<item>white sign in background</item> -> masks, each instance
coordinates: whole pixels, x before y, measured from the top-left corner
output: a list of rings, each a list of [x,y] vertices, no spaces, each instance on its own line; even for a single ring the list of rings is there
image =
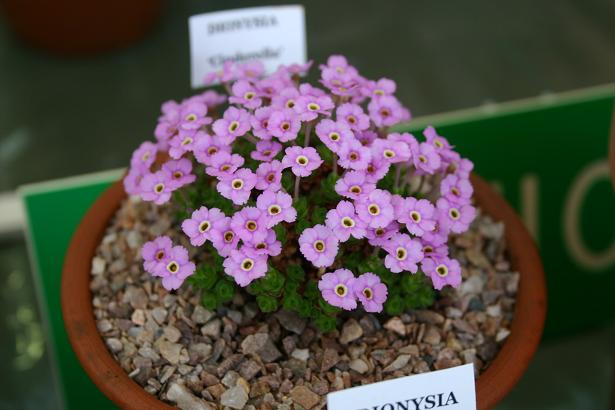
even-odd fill
[[[427,410],[431,409],[442,410],[476,410],[475,382],[473,364],[468,364],[443,370],[408,376],[352,388],[330,393],[327,397],[327,410]]]
[[[208,73],[221,70],[225,61],[244,62],[254,60],[262,60],[268,73],[275,71],[280,64],[302,64],[306,62],[307,55],[304,8],[299,5],[260,7],[230,10],[197,15],[189,17],[189,25],[191,60],[191,87],[196,88],[204,85],[203,80]]]

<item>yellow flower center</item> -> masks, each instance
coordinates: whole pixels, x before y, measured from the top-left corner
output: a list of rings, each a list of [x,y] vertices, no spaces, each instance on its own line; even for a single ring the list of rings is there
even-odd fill
[[[421,221],[421,216],[419,212],[415,211],[411,211],[410,213],[410,217],[413,221],[417,223]]]
[[[369,288],[365,288],[363,291],[363,295],[369,300],[371,300],[373,297],[373,293],[371,289]]]
[[[268,211],[270,215],[276,215],[280,213],[281,212],[281,208],[277,205],[275,204],[268,207]]]
[[[163,192],[165,187],[166,186],[162,183],[159,183],[155,185],[154,188],[155,193],[157,193],[159,194]]]
[[[335,286],[335,292],[338,296],[343,297],[348,293],[348,289],[345,285],[341,284],[339,284]]]
[[[252,259],[248,258],[247,258],[243,260],[241,264],[241,269],[245,271],[249,271],[253,268],[254,264],[254,262]]]
[[[248,221],[247,221],[245,226],[248,230],[253,232],[254,231],[257,229],[257,225],[256,221],[250,220]]]
[[[249,91],[244,94],[244,99],[250,101],[248,100],[252,100],[255,96],[255,93],[251,91]]]
[[[460,214],[459,210],[455,208],[451,208],[449,211],[449,215],[453,220],[457,220],[460,218]]]
[[[322,253],[325,249],[325,243],[321,240],[317,240],[314,244],[313,246],[316,251],[320,253]]]
[[[311,111],[316,111],[320,109],[321,108],[318,104],[314,103],[309,103],[307,106],[307,108]]]
[[[239,125],[239,122],[237,121],[232,121],[229,126],[228,129],[229,132],[234,132],[238,129]]]
[[[356,185],[355,185],[350,188],[350,192],[354,193],[355,194],[360,194],[362,191],[360,186]]]
[[[191,144],[193,141],[194,140],[190,137],[186,137],[181,143],[182,146],[185,146]]]
[[[237,190],[241,189],[244,185],[244,183],[242,179],[234,179],[231,184],[233,189]]]
[[[303,166],[307,165],[309,162],[308,158],[306,156],[302,155],[301,155],[296,158],[296,163]]]
[[[407,257],[407,252],[405,248],[399,247],[396,250],[396,258],[401,261],[405,260]]]
[[[355,226],[355,222],[352,218],[348,217],[344,217],[342,220],[342,225],[349,228]]]
[[[395,152],[391,150],[387,149],[383,152],[384,157],[388,158],[392,158],[395,157]]]
[[[202,221],[199,226],[198,228],[201,233],[207,232],[211,227],[209,221]]]
[[[368,206],[368,211],[371,215],[376,216],[380,214],[380,209],[378,205],[373,203]]]
[[[224,234],[224,239],[226,243],[231,243],[234,238],[234,233],[231,231],[226,231]]]
[[[177,273],[179,269],[179,265],[177,262],[173,261],[171,261],[167,266],[167,271],[173,274]]]
[[[445,277],[447,276],[449,272],[448,269],[445,265],[441,264],[436,269],[437,274],[441,277]]]

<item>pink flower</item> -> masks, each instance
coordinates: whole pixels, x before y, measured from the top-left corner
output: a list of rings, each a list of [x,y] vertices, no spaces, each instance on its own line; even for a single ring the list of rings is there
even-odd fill
[[[460,205],[469,204],[472,197],[473,191],[472,185],[468,179],[457,177],[459,176],[453,174],[445,177],[442,181],[440,187],[440,191],[441,195],[451,202]]]
[[[190,243],[194,246],[202,246],[207,240],[212,240],[211,233],[214,229],[214,226],[225,218],[224,214],[220,209],[216,208],[209,209],[203,206],[192,213],[191,218],[183,221],[181,226],[182,230],[190,239]]]
[[[396,90],[396,85],[395,81],[386,78],[382,78],[377,81],[371,81],[367,82],[364,88],[364,94],[371,98],[377,98],[389,95],[389,96],[394,94]]]
[[[192,169],[192,162],[185,158],[177,160],[172,160],[167,162],[162,165],[162,171],[168,174],[169,185],[172,190],[177,189],[192,183],[196,180],[196,176],[191,173]]]
[[[211,242],[221,256],[225,257],[229,256],[231,251],[236,249],[239,241],[239,236],[231,229],[231,217],[225,217],[215,222],[213,228],[210,232]]]
[[[301,95],[297,100],[294,109],[302,121],[311,121],[315,119],[320,115],[327,116],[327,117],[331,115],[331,111],[335,105],[328,95],[321,96],[319,97],[311,95]]]
[[[229,60],[225,61],[221,70],[209,73],[204,77],[203,81],[204,85],[211,85],[220,82],[224,83],[232,81],[236,78],[236,70],[235,63]]]
[[[439,258],[448,256],[449,251],[447,245],[440,245],[436,246],[428,242],[423,238],[421,238],[421,242],[423,247],[422,250],[425,258]]]
[[[231,150],[230,145],[224,143],[216,136],[211,136],[201,131],[196,133],[193,153],[198,162],[205,165],[209,165],[213,156],[214,155],[219,152],[230,152]]]
[[[292,197],[285,192],[281,191],[274,192],[272,191],[265,191],[260,195],[259,195],[256,202],[257,206],[266,216],[267,220],[266,227],[271,228],[279,223],[283,221],[290,223],[294,222],[296,220],[297,214],[296,210],[292,207]]]
[[[336,111],[337,119],[342,122],[346,123],[352,130],[357,131],[363,131],[368,129],[370,125],[370,121],[369,116],[364,113],[363,109],[359,105],[350,103],[346,103],[339,106]]]
[[[273,110],[268,121],[267,129],[271,135],[277,137],[282,142],[287,142],[296,139],[298,133],[301,127],[301,122],[299,118],[292,109]]]
[[[354,139],[354,136],[349,126],[345,123],[328,119],[323,119],[316,125],[315,130],[318,137],[331,151],[338,152],[344,142],[349,141]]]
[[[261,241],[251,244],[246,244],[246,246],[250,246],[253,252],[258,255],[278,256],[281,252],[282,247],[281,242],[277,240],[275,231],[271,230],[268,230],[265,239]]]
[[[255,60],[251,61],[248,61],[244,63],[236,65],[235,70],[236,75],[237,79],[242,80],[248,80],[252,81],[256,80],[261,77],[264,73],[265,69],[263,62],[259,60]]]
[[[371,160],[371,152],[369,148],[365,147],[357,140],[353,138],[343,142],[338,152],[339,157],[338,164],[342,167],[347,169],[362,170],[366,170],[368,165]]]
[[[411,154],[410,147],[405,142],[393,139],[377,139],[372,144],[371,149],[373,158],[377,161],[382,161],[389,163],[407,162],[410,158]]]
[[[166,267],[166,261],[169,257],[172,246],[172,240],[167,236],[158,236],[153,240],[145,243],[141,249],[141,255],[144,261],[143,266],[144,270],[154,276],[162,276]]]
[[[390,167],[390,163],[382,161],[378,161],[372,158],[366,169],[366,181],[373,182],[371,183],[376,183],[386,176],[389,171]]]
[[[304,257],[316,267],[327,267],[333,264],[338,251],[338,239],[329,228],[322,225],[315,225],[314,227],[305,229],[299,237],[300,250]]]
[[[386,285],[383,284],[378,276],[371,272],[366,272],[358,277],[354,282],[353,289],[355,296],[362,304],[366,312],[379,313],[383,311],[383,305],[387,298],[388,292]]]
[[[391,238],[385,246],[385,249],[388,253],[385,259],[385,265],[391,272],[398,273],[402,271],[409,271],[412,273],[416,273],[418,269],[417,265],[423,258],[422,245],[419,240],[410,238],[411,237],[406,234],[397,233]]]
[[[161,170],[151,174],[146,174],[141,180],[139,189],[141,198],[146,201],[152,201],[158,205],[168,202],[173,191],[173,184],[168,174]]]
[[[461,284],[461,268],[459,262],[454,259],[449,259],[447,256],[442,258],[424,258],[421,264],[423,272],[431,278],[434,288],[440,291],[446,284],[456,288]]]
[[[375,183],[367,182],[365,173],[360,171],[351,171],[345,173],[342,178],[337,181],[335,187],[335,191],[341,196],[356,200],[362,195],[367,195],[377,188]]]
[[[231,219],[231,228],[239,237],[244,243],[255,244],[264,240],[267,235],[267,229],[268,217],[263,211],[255,207],[245,207],[234,214]]]
[[[252,127],[252,133],[257,137],[263,140],[271,140],[272,136],[268,129],[269,119],[273,111],[273,107],[269,106],[261,107],[255,110],[254,115],[250,117],[250,123]]]
[[[315,148],[311,147],[302,148],[297,146],[287,147],[285,151],[285,155],[282,160],[282,165],[286,168],[290,167],[292,172],[297,176],[304,177],[308,176],[323,163],[323,162]]]
[[[223,104],[227,101],[227,97],[213,90],[207,90],[201,94],[193,97],[193,98],[198,100],[204,104],[207,105],[208,109],[216,107]]]
[[[326,302],[333,306],[339,307],[345,310],[354,310],[357,306],[356,297],[354,291],[355,278],[351,271],[347,269],[338,269],[338,270],[324,274],[318,282],[318,287],[322,295]]]
[[[176,290],[182,285],[185,279],[193,274],[196,268],[194,263],[190,262],[187,249],[181,246],[174,246],[171,249],[166,260],[165,259],[166,265],[164,271],[160,271],[158,276],[162,276],[162,284],[165,289],[170,290]]]
[[[289,87],[282,90],[276,95],[272,99],[271,106],[278,109],[292,109],[295,107],[297,99],[300,95],[299,91],[294,87]]]
[[[391,200],[391,194],[387,191],[379,189],[376,189],[368,194],[363,194],[355,204],[358,215],[370,228],[383,228],[385,227],[394,220],[394,209]]]
[[[255,186],[257,177],[249,168],[241,168],[233,174],[229,176],[225,176],[218,182],[217,187],[218,192],[224,197],[231,200],[236,205],[242,205],[246,203],[251,195],[251,191]]]
[[[207,106],[200,102],[189,102],[186,104],[182,104],[179,116],[180,114],[179,128],[186,130],[197,130],[203,126],[211,122],[211,118],[206,116],[207,112]]]
[[[427,174],[433,174],[441,167],[441,161],[440,157],[433,146],[427,143],[419,143],[421,144],[411,146],[412,152],[412,160],[417,170]]]
[[[466,179],[470,179],[470,174],[473,169],[474,165],[470,160],[463,158],[459,158],[454,161],[451,161],[448,166],[446,171],[449,173],[455,173],[458,177]]]
[[[131,168],[128,173],[123,180],[124,188],[127,194],[132,195],[141,195],[141,190],[140,186],[142,178],[145,174],[143,170],[136,168]]]
[[[476,216],[476,211],[474,207],[468,204],[461,205],[457,205],[449,201],[447,198],[442,197],[437,200],[436,205],[441,215],[440,222],[444,226],[451,231],[455,233],[462,233],[466,231]]]
[[[215,121],[212,127],[215,134],[219,137],[221,142],[228,144],[232,144],[236,138],[245,135],[250,129],[250,115],[246,110],[233,107],[229,107],[224,113],[223,118]]]
[[[246,287],[254,280],[265,276],[267,271],[267,256],[254,253],[252,249],[244,246],[238,250],[232,250],[229,256],[224,260],[223,264],[226,274],[234,278],[235,282],[242,287]]]
[[[152,142],[146,141],[141,144],[138,149],[134,151],[131,158],[130,165],[131,169],[137,169],[141,170],[148,171],[155,160],[158,149],[158,146]]]
[[[336,208],[329,211],[326,216],[326,226],[331,229],[340,241],[343,242],[347,241],[351,235],[357,239],[362,239],[366,233],[366,225],[362,220],[357,217],[353,204],[348,201],[341,201],[337,204]]]
[[[229,102],[235,104],[239,104],[249,109],[254,109],[260,107],[262,103],[262,99],[258,96],[258,92],[256,88],[249,82],[245,80],[239,80],[233,84],[232,89],[233,95],[229,97]]]
[[[240,167],[244,164],[244,158],[237,154],[231,154],[225,151],[221,151],[211,156],[209,163],[205,171],[208,175],[221,178],[231,176]]]
[[[259,165],[256,171],[257,181],[255,187],[260,190],[266,190],[277,191],[281,189],[282,172],[284,168],[281,162],[274,159],[272,162],[264,162]]]
[[[251,157],[256,160],[261,161],[270,161],[281,151],[282,147],[280,143],[273,141],[259,141],[256,145],[256,151],[251,152]]]
[[[442,159],[448,162],[455,159],[456,154],[453,150],[453,146],[447,141],[447,139],[437,134],[436,130],[433,126],[429,126],[424,130],[423,135],[425,136],[427,143],[433,146]]]
[[[283,89],[289,86],[288,82],[279,77],[271,76],[254,83],[256,87],[261,94],[265,97],[271,98],[277,94]]]
[[[383,247],[387,244],[389,239],[399,232],[400,225],[395,221],[390,223],[390,224],[383,228],[367,229],[366,232],[366,237],[370,245],[379,247]]]
[[[193,130],[180,130],[175,136],[170,139],[169,144],[169,154],[172,158],[177,159],[181,158],[186,152],[190,152],[194,150],[196,138],[197,131]]]
[[[409,120],[410,116],[399,102],[394,96],[387,95],[372,100],[368,105],[368,109],[370,117],[376,126],[381,127],[388,127],[396,124],[404,120]]]
[[[415,197],[409,197],[402,200],[396,208],[397,219],[400,223],[404,223],[411,234],[421,237],[426,232],[430,232],[434,230],[436,223],[436,215],[435,207],[428,200],[424,199],[417,200]]]
[[[364,130],[366,131],[357,132],[355,133],[355,137],[362,145],[367,146],[371,146],[371,145],[375,140],[379,138],[378,134],[374,131],[370,130]]]

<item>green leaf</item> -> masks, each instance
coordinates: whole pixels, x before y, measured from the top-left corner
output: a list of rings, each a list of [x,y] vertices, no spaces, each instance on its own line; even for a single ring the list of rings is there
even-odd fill
[[[225,280],[219,280],[216,284],[214,290],[215,294],[216,294],[218,299],[222,302],[230,301],[233,297],[235,292],[235,288],[232,283]]]
[[[289,265],[287,268],[286,273],[289,280],[298,281],[296,282],[301,282],[303,281],[305,277],[305,273],[303,269],[300,265],[296,264],[297,265]]]
[[[320,206],[316,206],[313,211],[311,215],[311,217],[312,225],[323,224],[324,224],[327,212],[327,209],[324,208]]]
[[[341,309],[337,307],[331,305],[322,298],[320,298],[318,302],[323,312],[330,315],[338,313],[342,310]]]
[[[326,333],[330,332],[336,329],[336,318],[325,315],[321,315],[313,322],[316,326],[321,332]]]
[[[306,229],[311,227],[311,226],[310,222],[306,219],[298,219],[298,221],[296,224],[295,229],[298,234],[300,234]]]
[[[399,295],[391,295],[385,303],[385,312],[389,315],[394,316],[398,315],[402,313],[404,308],[404,302]]]
[[[275,269],[273,267],[269,267],[269,269],[265,277],[259,280],[262,285],[262,289],[266,292],[277,294],[281,291],[284,285],[285,280],[284,276]]]
[[[263,313],[270,313],[276,311],[278,308],[278,303],[277,299],[271,296],[265,295],[260,295],[256,298],[258,306]]]
[[[210,292],[203,292],[201,299],[201,302],[203,306],[207,309],[212,310],[216,309],[218,305],[218,300],[215,294]]]
[[[297,220],[307,219],[308,211],[308,205],[307,198],[303,197],[301,197],[294,201],[293,206],[297,212]]]
[[[281,242],[283,244],[285,243],[287,238],[287,233],[286,228],[282,223],[278,224],[274,227],[274,232],[275,230],[277,240]]]
[[[306,298],[314,300],[316,300],[321,297],[319,296],[321,295],[316,282],[313,280],[309,280],[306,284],[306,286],[303,294]]]
[[[297,311],[299,311],[299,309],[301,305],[302,300],[300,296],[294,291],[287,291],[284,296],[283,303],[283,307],[288,310]]]

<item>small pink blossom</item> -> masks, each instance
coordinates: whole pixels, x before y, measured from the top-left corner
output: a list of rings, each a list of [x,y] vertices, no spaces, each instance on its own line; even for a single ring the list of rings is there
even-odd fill
[[[317,118],[319,115],[328,117],[331,115],[331,111],[335,105],[328,95],[318,97],[311,95],[301,95],[297,100],[294,109],[302,121],[311,121]]]
[[[383,228],[390,224],[394,219],[395,215],[393,206],[391,201],[392,197],[388,191],[376,189],[368,194],[361,195],[355,205],[359,217],[371,228]]]
[[[440,291],[444,286],[449,285],[456,288],[461,284],[461,268],[459,263],[457,260],[446,257],[438,258],[430,258],[432,257],[423,259],[421,265],[423,272],[431,278],[434,288]]]
[[[412,234],[420,237],[426,232],[430,232],[435,229],[436,221],[436,211],[434,206],[426,199],[422,199],[418,200],[413,197],[409,197],[402,200],[396,207],[396,216],[398,221],[405,224],[408,231]]]
[[[231,176],[240,167],[244,164],[244,158],[237,154],[231,154],[225,151],[221,151],[211,156],[209,166],[206,167],[205,171],[208,175],[221,178]]]
[[[330,150],[337,153],[340,149],[342,144],[347,141],[354,139],[354,135],[349,126],[345,123],[328,119],[323,119],[316,125],[315,130],[318,137]]]
[[[256,171],[257,181],[255,187],[260,190],[265,190],[278,191],[281,189],[282,171],[285,169],[281,162],[277,160],[273,160],[272,162],[264,162],[259,165]]]
[[[167,173],[170,187],[173,191],[184,186],[192,183],[196,180],[196,176],[192,172],[192,162],[185,158],[177,160],[172,160],[168,161],[162,165],[162,171]]]
[[[175,136],[170,139],[169,144],[169,154],[171,158],[178,159],[182,157],[185,153],[193,151],[195,147],[197,131],[195,130],[180,130]]]
[[[147,174],[142,177],[139,188],[141,198],[146,201],[153,201],[155,204],[160,205],[168,202],[173,191],[173,184],[168,174],[161,170],[151,174]]]
[[[296,176],[305,177],[309,176],[312,172],[320,166],[323,162],[315,148],[311,147],[302,148],[302,147],[293,146],[286,148],[285,155],[282,160],[282,165],[286,168],[291,168],[291,170]]]
[[[352,203],[348,201],[341,201],[337,204],[336,208],[329,211],[326,216],[326,226],[332,230],[333,232],[341,242],[345,242],[352,236],[357,239],[362,239],[366,233],[366,225],[357,215],[354,207]]]
[[[193,153],[197,161],[202,164],[207,165],[211,164],[211,159],[216,153],[223,152],[229,152],[230,154],[231,149],[229,145],[224,143],[216,136],[211,136],[204,132],[200,131],[196,133]]]
[[[232,144],[235,140],[235,139],[244,135],[251,129],[250,120],[250,115],[246,110],[233,107],[229,107],[224,113],[223,118],[216,120],[213,124],[212,129],[222,142],[228,144]]]
[[[345,310],[352,310],[357,307],[356,296],[354,292],[355,277],[350,270],[344,269],[338,269],[338,270],[324,274],[318,282],[318,287],[322,295],[326,302],[333,306],[339,307]]]
[[[232,250],[227,258],[223,262],[225,273],[233,278],[238,285],[245,287],[255,280],[265,276],[267,271],[267,256],[257,254],[249,247],[244,246],[238,250]]]
[[[231,175],[222,177],[220,181],[218,182],[217,187],[218,192],[224,197],[231,200],[236,205],[242,205],[247,202],[256,183],[257,177],[249,168],[241,168]]]
[[[215,230],[214,226],[226,217],[220,209],[216,208],[209,209],[203,206],[192,213],[191,218],[184,220],[181,226],[182,230],[190,239],[191,244],[194,246],[202,246],[207,240],[211,240],[211,232]]]
[[[273,160],[277,154],[281,151],[282,147],[280,143],[273,141],[259,141],[256,145],[256,150],[251,153],[251,157],[256,160],[268,162]]]
[[[371,152],[369,148],[365,147],[357,140],[353,138],[343,142],[338,152],[339,157],[338,160],[338,164],[342,167],[347,169],[362,170],[366,170],[371,160]]]
[[[367,272],[357,277],[353,285],[353,290],[356,297],[361,303],[366,312],[377,313],[382,312],[384,303],[386,301],[388,293],[387,287],[381,282],[380,277],[371,272]]]
[[[440,191],[441,195],[451,202],[460,205],[469,204],[473,194],[473,189],[472,185],[468,179],[458,177],[457,175],[452,174],[445,177],[442,181],[440,187]]]
[[[388,253],[385,259],[385,265],[391,272],[398,273],[402,271],[408,271],[412,273],[416,273],[418,269],[418,264],[423,258],[422,245],[419,240],[410,238],[411,237],[406,234],[397,233],[385,244],[385,249]]]
[[[159,272],[162,279],[162,284],[165,289],[170,290],[176,290],[182,285],[186,278],[192,275],[196,268],[195,264],[189,260],[188,250],[180,245],[172,247],[166,260],[165,259],[166,265],[164,271]]]
[[[254,244],[264,240],[266,238],[268,229],[267,225],[269,221],[268,216],[262,210],[255,207],[244,207],[233,215],[231,219],[231,228],[239,237],[244,243],[249,243]]]
[[[130,167],[133,169],[138,169],[143,171],[148,171],[156,159],[157,152],[158,150],[158,146],[150,141],[146,141],[141,144],[138,149],[133,152],[130,163]]]
[[[141,249],[141,255],[144,261],[143,266],[144,270],[154,276],[162,276],[166,267],[166,263],[173,245],[171,239],[167,236],[158,236],[153,240],[145,243]]]
[[[344,173],[343,177],[337,181],[334,190],[340,195],[355,200],[359,199],[363,195],[367,195],[376,189],[376,184],[367,181],[365,173],[360,171],[351,171]]]
[[[370,125],[370,121],[369,117],[358,104],[344,103],[338,107],[336,111],[336,115],[338,120],[347,124],[352,130],[357,131],[364,131],[368,129]]]
[[[305,229],[299,237],[300,250],[304,257],[316,267],[327,267],[333,264],[338,251],[339,243],[337,238],[330,229],[323,225],[315,225],[314,227]]]
[[[469,204],[457,205],[442,196],[437,202],[436,205],[442,217],[439,222],[454,233],[462,233],[466,231],[476,216],[476,211],[474,207]]]
[[[265,191],[259,195],[256,202],[257,206],[266,216],[267,222],[265,227],[270,228],[283,221],[290,223],[294,222],[297,217],[297,213],[295,209],[292,205],[292,197],[285,192],[281,191],[276,192],[270,191]]]
[[[273,111],[270,116],[268,121],[267,130],[273,136],[277,137],[282,142],[287,142],[296,139],[301,126],[301,122],[299,118],[292,109],[282,109]]]
[[[235,104],[239,104],[249,109],[254,109],[260,107],[262,103],[262,99],[259,97],[258,90],[249,82],[245,80],[241,80],[234,83],[232,87],[232,96],[229,97],[229,102]]]

